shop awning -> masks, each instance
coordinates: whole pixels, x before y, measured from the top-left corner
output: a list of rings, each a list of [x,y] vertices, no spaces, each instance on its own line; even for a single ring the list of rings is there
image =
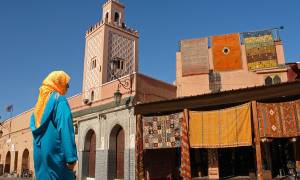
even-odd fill
[[[224,109],[209,111],[189,111],[189,120],[190,146],[193,148],[221,148],[228,147],[249,146],[252,144],[251,127],[250,107],[250,103],[242,105]]]

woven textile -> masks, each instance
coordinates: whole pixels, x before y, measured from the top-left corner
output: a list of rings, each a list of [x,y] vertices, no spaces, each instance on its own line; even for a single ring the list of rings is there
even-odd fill
[[[208,47],[208,38],[199,38],[201,39],[182,40],[181,43],[182,66],[182,76],[186,76],[193,75],[208,73],[209,71]]]
[[[248,146],[252,144],[251,126],[250,107],[249,103],[238,106],[219,110],[207,111],[190,111],[189,115],[190,117],[189,121],[190,139],[190,143],[191,147],[196,148],[216,148],[229,147]]]
[[[214,70],[217,71],[227,71],[240,69],[242,68],[241,53],[240,39],[240,35],[236,33],[237,34],[230,34],[218,36],[212,36],[212,44],[213,58]]]
[[[258,118],[259,126],[260,137],[292,137],[299,136],[300,134],[300,100],[296,100],[296,101],[285,102],[279,103],[257,103],[257,114]]]
[[[148,149],[167,148],[180,147],[180,134],[182,117],[182,113],[178,113],[174,114],[163,116],[143,117],[143,147],[144,149]]]
[[[142,120],[141,115],[139,115],[137,116],[136,131],[136,140],[135,149],[136,167],[135,169],[136,179],[143,179],[144,177],[144,173],[143,150],[143,137]]]
[[[190,158],[190,153],[188,135],[188,131],[186,113],[185,115],[184,113],[183,118],[181,125],[181,171],[181,175],[184,180],[189,180],[191,179],[191,175]]]
[[[244,42],[246,51],[246,55],[248,64],[248,68],[249,70],[253,70],[267,68],[277,67],[277,56],[274,41],[271,30],[263,30],[265,31],[249,32],[243,33],[244,38]]]

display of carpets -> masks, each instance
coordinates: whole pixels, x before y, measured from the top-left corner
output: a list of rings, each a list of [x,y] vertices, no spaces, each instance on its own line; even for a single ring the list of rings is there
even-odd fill
[[[208,38],[198,38],[200,39],[182,40],[181,43],[181,52],[182,72],[182,76],[187,76],[201,74],[208,73],[209,71],[209,64],[208,43]]]
[[[143,147],[144,149],[148,149],[167,148],[180,147],[180,133],[181,129],[182,113],[176,113],[169,115],[161,116],[143,117]]]
[[[242,105],[229,108],[209,111],[189,111],[189,130],[190,146],[193,148],[216,148],[229,147],[248,146],[252,145],[252,143],[250,105],[251,104],[247,103]]]
[[[259,129],[260,137],[292,137],[299,136],[300,134],[300,100],[299,100],[294,101],[277,103],[257,103],[257,115],[259,125]]]
[[[248,32],[242,33],[242,34],[244,38],[244,42],[246,51],[246,55],[248,64],[248,69],[251,70],[262,69],[267,68],[278,67],[276,50],[273,37],[272,34],[272,30],[263,30],[265,31]]]
[[[240,38],[240,34],[238,33],[234,33],[236,34],[229,34],[217,36],[211,36],[212,44],[213,59],[214,69],[216,71],[229,71],[233,70],[242,69],[241,50]]]

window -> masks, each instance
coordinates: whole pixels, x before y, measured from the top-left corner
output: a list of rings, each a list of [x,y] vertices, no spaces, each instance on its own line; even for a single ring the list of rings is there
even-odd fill
[[[91,101],[94,101],[94,91],[92,91],[91,94]]]
[[[275,75],[273,79],[273,83],[276,84],[280,84],[281,82],[281,78],[277,75]]]
[[[265,85],[280,84],[281,83],[281,79],[280,76],[276,75],[274,76],[267,76],[265,79]]]
[[[97,59],[95,58],[94,57],[91,61],[91,69],[95,69],[97,65]]]
[[[269,76],[268,75],[265,79],[265,85],[272,85],[273,81],[272,83],[272,78]]]
[[[124,60],[120,59],[118,60],[117,61],[117,69],[119,69],[123,70],[124,68]]]
[[[115,12],[114,21],[115,22],[119,22],[119,20],[120,16],[118,12]]]
[[[212,93],[220,92],[221,88],[221,77],[220,73],[216,72],[214,72],[211,70],[210,69],[209,76],[209,87]]]
[[[78,125],[76,125],[78,124],[74,125],[74,129],[75,135],[78,135]]]
[[[109,16],[108,12],[106,12],[106,17],[105,15],[106,20],[108,20],[108,16]]]

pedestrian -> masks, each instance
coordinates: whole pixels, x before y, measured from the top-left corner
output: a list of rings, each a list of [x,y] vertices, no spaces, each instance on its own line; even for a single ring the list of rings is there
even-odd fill
[[[73,171],[77,161],[77,151],[75,141],[73,122],[70,108],[66,98],[64,97],[69,87],[70,76],[62,71],[54,71],[45,78],[39,90],[39,94],[35,109],[31,117],[30,126],[33,136],[34,164],[36,180],[74,180],[74,175]]]

